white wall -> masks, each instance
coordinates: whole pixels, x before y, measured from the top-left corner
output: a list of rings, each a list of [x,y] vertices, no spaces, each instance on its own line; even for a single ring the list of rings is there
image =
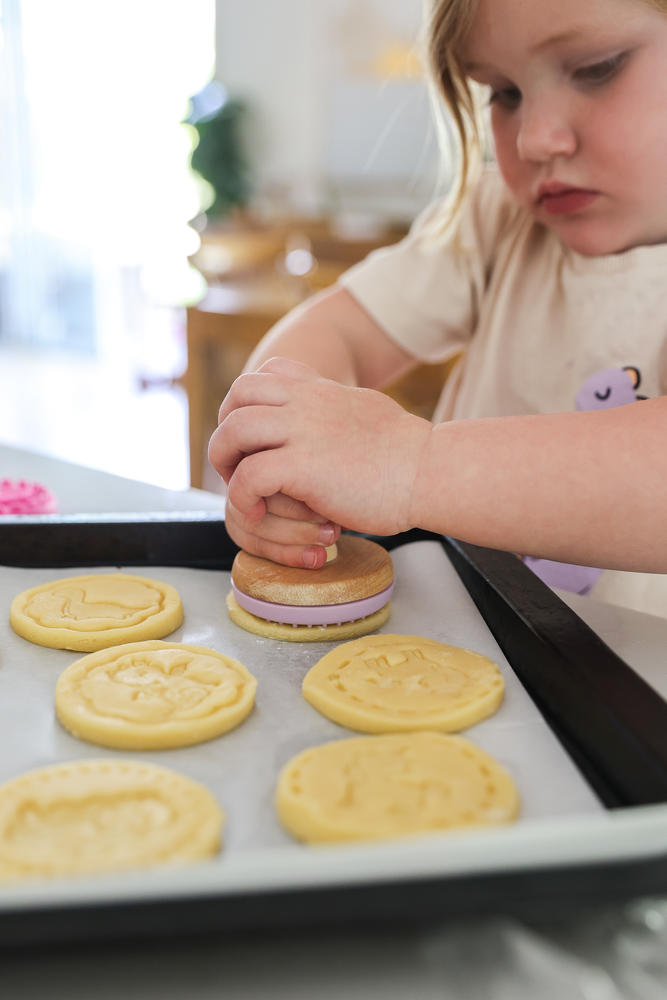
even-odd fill
[[[425,86],[419,79],[382,79],[369,71],[370,63],[391,45],[415,42],[420,26],[422,0],[217,0],[217,76],[233,95],[247,99],[253,115],[250,149],[259,186],[282,191],[298,206],[331,209],[333,201],[343,205],[365,190],[369,202],[382,200],[385,212],[408,215],[420,207],[432,192],[437,159]]]

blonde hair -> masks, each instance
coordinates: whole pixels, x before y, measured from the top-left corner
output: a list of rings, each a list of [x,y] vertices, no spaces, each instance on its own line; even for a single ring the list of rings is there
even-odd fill
[[[452,193],[451,214],[455,215],[463,200],[473,168],[481,159],[481,126],[479,113],[474,94],[460,61],[460,51],[474,19],[480,0],[425,0],[425,14],[424,23],[426,58],[431,84],[437,96],[443,98],[454,128],[458,149],[458,164],[457,177]]]
[[[443,98],[454,127],[458,150],[458,167],[450,201],[450,211],[453,218],[461,205],[471,178],[482,159],[483,139],[483,127],[478,92],[467,78],[460,60],[460,51],[477,12],[479,0],[425,0],[424,35],[426,58],[431,84],[437,96]],[[638,0],[660,11],[667,13],[667,0]]]

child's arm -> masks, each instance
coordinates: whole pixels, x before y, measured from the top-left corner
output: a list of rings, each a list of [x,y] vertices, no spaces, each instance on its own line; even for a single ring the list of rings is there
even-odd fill
[[[245,371],[255,371],[265,362],[275,356],[292,358],[308,365],[324,376],[348,385],[361,385],[374,388],[382,388],[415,366],[417,361],[389,338],[384,331],[348,291],[341,286],[335,286],[311,298],[302,305],[291,311],[268,332],[251,355],[245,367]]]
[[[333,521],[354,530],[388,534],[419,526],[486,546],[558,560],[629,570],[667,572],[667,452],[664,445],[667,422],[667,398],[643,401],[609,410],[448,422],[435,426],[407,412],[382,393],[341,386],[294,362],[277,359],[266,364],[261,373],[241,376],[221,407],[221,422],[211,441],[211,460],[228,484],[231,502],[248,522],[264,516],[264,498],[280,492],[299,499]]]
[[[391,340],[347,290],[337,287],[326,291],[291,312],[264,337],[247,362],[245,371],[255,371],[265,361],[277,354],[306,362],[322,375],[348,385],[385,386],[414,366],[416,361]],[[324,546],[333,543],[340,534],[340,527],[304,505],[280,494],[266,499],[265,515],[259,520],[250,522],[228,496],[226,510],[227,530],[237,543],[249,551],[290,565],[319,567],[325,559]]]

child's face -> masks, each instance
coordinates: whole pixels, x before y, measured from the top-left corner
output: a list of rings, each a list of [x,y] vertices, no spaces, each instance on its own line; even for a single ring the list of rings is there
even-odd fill
[[[518,201],[573,249],[585,255],[611,254],[641,244],[667,242],[667,15],[638,0],[481,0],[462,55],[470,77],[491,87],[491,121],[498,164],[506,183]]]

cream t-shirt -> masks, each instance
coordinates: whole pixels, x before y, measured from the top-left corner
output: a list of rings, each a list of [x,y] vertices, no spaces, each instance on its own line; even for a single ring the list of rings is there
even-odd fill
[[[433,418],[437,420],[554,412],[608,407],[667,393],[667,245],[643,246],[613,256],[583,257],[563,245],[557,237],[516,205],[495,168],[483,172],[455,226],[442,231],[443,203],[437,202],[420,216],[403,242],[375,252],[339,279],[394,341],[422,362],[438,362],[462,354],[446,383]],[[667,617],[667,575],[604,571],[591,593],[593,597]]]

